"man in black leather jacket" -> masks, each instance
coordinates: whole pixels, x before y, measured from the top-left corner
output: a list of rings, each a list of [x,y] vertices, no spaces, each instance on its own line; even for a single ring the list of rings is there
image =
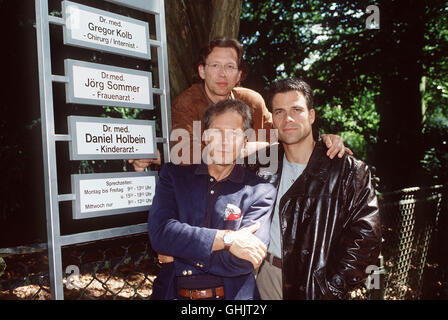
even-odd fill
[[[345,299],[350,289],[364,281],[367,277],[366,268],[376,263],[379,254],[381,241],[380,222],[377,200],[367,165],[351,156],[346,154],[341,158],[330,159],[326,155],[326,148],[320,139],[313,139],[312,127],[315,117],[311,87],[303,81],[296,79],[285,79],[271,84],[269,104],[272,109],[274,127],[277,129],[280,142],[278,153],[279,164],[277,172],[260,172],[278,186],[278,194],[272,220],[268,256],[260,268],[257,278],[257,283],[262,299]]]

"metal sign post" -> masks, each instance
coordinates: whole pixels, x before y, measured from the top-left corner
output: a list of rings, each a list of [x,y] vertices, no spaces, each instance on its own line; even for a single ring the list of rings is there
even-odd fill
[[[157,176],[157,172],[72,175],[72,194],[59,194],[58,187],[56,152],[56,141],[70,142],[70,159],[121,159],[149,157],[157,157],[156,143],[163,143],[164,161],[170,162],[169,145],[169,134],[171,126],[164,3],[164,0],[105,0],[111,3],[155,15],[156,39],[149,39],[148,23],[70,1],[62,1],[62,19],[49,15],[48,0],[35,0],[38,60],[45,188],[49,272],[52,299],[63,300],[63,269],[61,251],[62,246],[147,232],[147,223],[60,236],[59,202],[73,201],[73,219],[79,219],[147,210],[151,203]],[[154,109],[152,94],[160,96],[161,125],[162,137],[155,137],[154,121],[80,117],[68,116],[69,130],[68,134],[55,133],[53,94],[53,81],[66,83],[66,99],[68,103],[115,106],[146,109]],[[151,72],[65,59],[65,75],[52,75],[49,23],[63,27],[64,44],[75,46],[88,50],[96,50],[143,59],[151,59],[151,47],[156,48],[157,54],[159,87],[153,89]]]

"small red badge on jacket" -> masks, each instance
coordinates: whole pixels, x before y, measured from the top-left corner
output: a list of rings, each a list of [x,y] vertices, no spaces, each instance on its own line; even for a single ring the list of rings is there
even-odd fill
[[[239,219],[241,216],[241,209],[236,206],[232,204],[227,204],[227,206],[225,210],[225,221],[231,221]]]

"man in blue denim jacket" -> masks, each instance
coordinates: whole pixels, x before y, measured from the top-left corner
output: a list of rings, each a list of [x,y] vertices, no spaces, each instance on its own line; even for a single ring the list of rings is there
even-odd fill
[[[189,166],[179,166],[168,164],[162,168],[148,219],[148,232],[153,249],[158,252],[163,266],[153,286],[153,299],[260,299],[255,280],[254,271],[263,261],[269,239],[270,216],[276,193],[275,187],[235,162],[248,139],[243,132],[253,127],[250,108],[243,102],[238,100],[223,100],[208,108],[204,115],[204,123],[206,131],[206,148],[203,153],[203,163]]]

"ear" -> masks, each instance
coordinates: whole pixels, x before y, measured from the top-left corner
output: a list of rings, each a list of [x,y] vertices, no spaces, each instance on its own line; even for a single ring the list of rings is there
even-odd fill
[[[270,113],[271,111],[271,125],[272,129],[278,129],[275,124],[274,117],[274,109],[273,111],[271,107]]]
[[[315,112],[314,108],[310,110],[309,111],[309,115],[310,123],[313,124],[315,120]]]
[[[207,129],[205,129],[202,135],[202,142],[206,147],[210,142],[210,137],[208,135]]]
[[[239,83],[241,79],[242,74],[242,70],[239,70],[238,73],[237,79],[237,83]]]
[[[198,67],[198,73],[201,78],[201,79],[205,80],[205,68],[203,64],[200,64]]]
[[[249,140],[247,135],[244,136],[243,148],[246,148],[247,144]]]

